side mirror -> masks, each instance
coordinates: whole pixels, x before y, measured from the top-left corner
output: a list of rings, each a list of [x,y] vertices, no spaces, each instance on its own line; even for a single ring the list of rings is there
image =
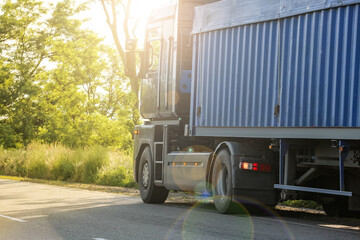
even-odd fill
[[[127,39],[126,43],[125,44],[125,50],[129,52],[135,52],[137,47],[137,39]]]

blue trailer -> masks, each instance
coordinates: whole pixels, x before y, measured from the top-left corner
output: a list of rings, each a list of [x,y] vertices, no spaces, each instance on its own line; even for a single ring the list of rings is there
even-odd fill
[[[360,0],[238,0],[211,1],[207,0],[180,0],[171,6],[154,11],[148,22],[143,58],[140,100],[140,113],[145,120],[143,125],[135,126],[134,155],[134,177],[139,184],[142,200],[147,203],[161,203],[165,201],[169,190],[193,191],[212,194],[216,209],[223,214],[236,210],[239,203],[246,204],[259,203],[274,206],[279,200],[294,199],[311,199],[321,203],[329,215],[347,215],[360,211]]]

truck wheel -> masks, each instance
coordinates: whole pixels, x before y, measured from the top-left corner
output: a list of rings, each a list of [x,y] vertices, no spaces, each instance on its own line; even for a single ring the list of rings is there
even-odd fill
[[[151,155],[150,147],[146,147],[142,153],[140,158],[139,173],[138,171],[140,194],[142,199],[144,203],[164,203],[168,195],[168,190],[163,187],[155,186],[154,181],[155,177],[154,172],[154,166],[153,161]]]
[[[237,204],[235,203],[232,185],[232,172],[229,152],[226,150],[221,150],[216,156],[213,169],[212,176],[212,187],[213,199],[216,209],[221,213],[235,213],[237,209]]]

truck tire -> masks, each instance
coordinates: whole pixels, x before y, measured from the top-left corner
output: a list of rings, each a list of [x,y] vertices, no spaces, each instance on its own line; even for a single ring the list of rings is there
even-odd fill
[[[163,187],[155,186],[154,181],[155,177],[154,168],[154,163],[151,156],[151,152],[149,147],[146,147],[143,151],[140,160],[138,176],[139,176],[139,184],[140,194],[142,199],[144,203],[164,203],[167,198],[169,191]]]
[[[213,198],[214,204],[218,212],[223,213],[234,213],[238,212],[237,210],[238,206],[235,201],[234,196],[232,185],[232,172],[230,158],[230,154],[227,150],[223,149],[216,156],[213,169],[212,176],[212,188]]]

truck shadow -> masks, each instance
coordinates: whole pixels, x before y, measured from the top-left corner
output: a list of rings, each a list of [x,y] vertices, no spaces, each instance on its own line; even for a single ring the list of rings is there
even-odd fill
[[[279,218],[289,220],[297,221],[302,220],[306,220],[314,222],[314,224],[323,223],[323,225],[330,224],[337,228],[343,229],[360,230],[360,218],[348,218],[330,217],[326,215],[324,211],[301,208],[288,207],[284,207],[279,205],[274,207],[269,207],[249,205],[245,205],[242,207],[246,208],[246,211],[239,214],[231,214],[240,217],[248,214],[252,217],[273,218]],[[216,209],[212,201],[203,202],[189,201],[168,201],[164,204],[168,206],[173,206],[185,208],[195,208],[200,211],[208,211],[216,213]]]

